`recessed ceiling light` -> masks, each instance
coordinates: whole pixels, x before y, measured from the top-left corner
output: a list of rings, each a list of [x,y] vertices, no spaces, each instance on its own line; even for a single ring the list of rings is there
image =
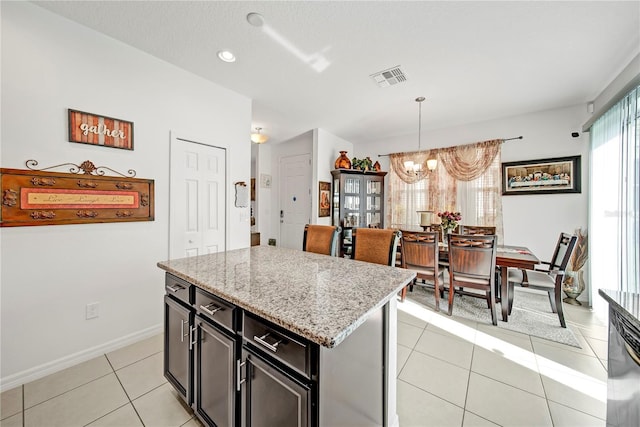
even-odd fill
[[[217,57],[221,60],[225,62],[235,62],[236,58],[234,54],[230,51],[226,50],[222,50],[217,53]]]
[[[249,13],[246,17],[247,21],[252,25],[256,27],[260,27],[264,25],[264,19],[262,15],[258,13]]]

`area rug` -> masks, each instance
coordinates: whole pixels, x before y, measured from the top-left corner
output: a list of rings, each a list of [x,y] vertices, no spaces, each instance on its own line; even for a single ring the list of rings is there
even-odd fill
[[[515,288],[514,307],[507,323],[502,321],[501,306],[498,302],[496,307],[498,318],[498,328],[519,332],[579,348],[582,348],[569,324],[566,328],[561,328],[557,314],[551,312],[550,304],[546,294],[539,294]],[[491,325],[491,315],[485,300],[468,296],[455,295],[453,315],[481,323]],[[407,292],[407,298],[430,309],[435,311],[435,301],[433,290],[420,286],[414,286],[413,292]],[[448,308],[447,293],[444,298],[440,298],[440,310],[446,315]]]

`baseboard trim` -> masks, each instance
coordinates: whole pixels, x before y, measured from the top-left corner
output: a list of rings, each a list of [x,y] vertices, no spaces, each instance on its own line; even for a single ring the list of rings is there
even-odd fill
[[[83,362],[142,340],[163,332],[163,325],[159,324],[96,346],[64,357],[2,378],[0,378],[0,393],[41,378]]]

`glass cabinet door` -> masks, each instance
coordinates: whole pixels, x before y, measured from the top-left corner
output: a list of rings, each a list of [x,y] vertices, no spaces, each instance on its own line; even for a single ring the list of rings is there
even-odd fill
[[[365,211],[365,222],[364,226],[371,227],[382,228],[382,183],[378,177],[369,177],[365,176],[365,188],[366,188],[364,197],[366,202]]]

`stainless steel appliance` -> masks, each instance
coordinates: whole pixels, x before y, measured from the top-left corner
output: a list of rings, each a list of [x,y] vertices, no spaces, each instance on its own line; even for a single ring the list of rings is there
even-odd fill
[[[601,289],[600,293],[609,303],[609,329],[608,362],[607,405],[607,426],[616,427],[640,426],[640,322],[637,317],[640,310],[640,295],[621,292],[606,291],[606,297]]]

